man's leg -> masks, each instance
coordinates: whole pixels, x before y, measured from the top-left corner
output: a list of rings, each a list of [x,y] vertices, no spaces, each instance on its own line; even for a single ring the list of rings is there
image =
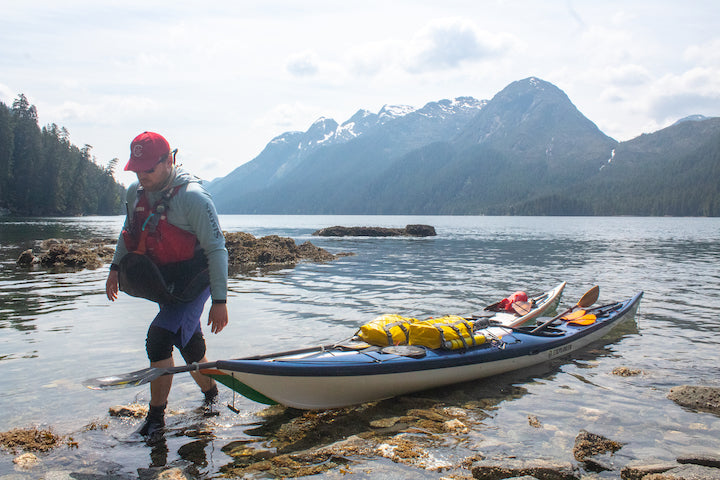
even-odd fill
[[[214,379],[197,371],[189,372],[193,378],[200,388],[202,392],[206,392],[211,390],[217,385]],[[204,363],[209,361],[205,355],[197,363]]]
[[[173,379],[173,375],[163,375],[151,382],[150,387],[151,396],[150,405],[153,406],[162,406],[166,405],[171,388]],[[174,361],[172,356],[166,359],[149,363],[151,367],[164,369],[165,368],[170,368],[174,366]]]
[[[181,348],[180,351],[187,364],[208,362],[206,355],[206,346],[204,338],[201,332],[196,332],[185,347]],[[217,396],[217,388],[215,380],[197,371],[190,371],[191,375],[205,396],[205,403],[209,404],[213,402]]]
[[[165,409],[172,384],[172,375],[164,375],[151,382],[150,387],[151,398],[149,404],[149,412],[143,425],[137,433],[152,438],[162,433],[165,425],[164,418]],[[172,355],[174,334],[162,328],[150,325],[146,341],[146,348],[151,367],[160,368],[168,368],[174,366]]]

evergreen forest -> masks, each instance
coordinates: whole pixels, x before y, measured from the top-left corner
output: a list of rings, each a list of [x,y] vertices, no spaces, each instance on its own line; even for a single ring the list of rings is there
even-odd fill
[[[9,107],[0,101],[0,213],[22,216],[55,216],[110,215],[123,213],[124,187],[114,180],[113,171],[118,162],[117,158],[111,159],[106,166],[98,165],[91,153],[92,146],[86,145],[80,148],[70,143],[68,130],[53,124],[39,128],[36,106],[30,104],[24,95],[20,94]]]

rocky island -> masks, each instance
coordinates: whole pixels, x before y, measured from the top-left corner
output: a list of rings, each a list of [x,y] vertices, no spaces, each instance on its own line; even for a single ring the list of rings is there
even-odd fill
[[[382,237],[399,236],[425,237],[437,235],[434,227],[427,225],[417,225],[408,225],[404,228],[369,227],[359,226],[355,227],[335,226],[321,229],[314,232],[312,236],[338,237],[347,236]]]

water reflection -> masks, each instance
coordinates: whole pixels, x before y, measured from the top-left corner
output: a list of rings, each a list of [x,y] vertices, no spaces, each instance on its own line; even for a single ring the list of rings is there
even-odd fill
[[[29,270],[25,267],[8,266],[4,269],[5,277],[0,283],[0,328],[12,328],[22,331],[36,330],[38,320],[47,315],[53,315],[78,309],[84,304],[83,297],[89,294],[96,294],[98,290],[98,281],[105,275],[105,271],[56,271],[35,267]]]

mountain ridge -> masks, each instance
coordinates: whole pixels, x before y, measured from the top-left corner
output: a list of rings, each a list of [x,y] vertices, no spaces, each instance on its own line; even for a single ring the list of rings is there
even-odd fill
[[[239,189],[248,194],[282,183],[282,179],[295,172],[296,168],[306,162],[313,163],[314,155],[320,149],[325,155],[328,149],[341,150],[349,142],[364,142],[370,137],[368,149],[376,155],[375,163],[382,163],[383,159],[403,154],[426,143],[426,138],[398,140],[389,137],[396,135],[411,136],[416,127],[394,126],[396,122],[416,124],[433,122],[433,129],[439,124],[447,124],[444,128],[452,133],[475,111],[483,107],[485,102],[469,97],[460,97],[452,100],[445,99],[428,103],[420,109],[404,106],[384,105],[377,114],[360,109],[349,119],[339,126],[335,120],[319,117],[306,132],[286,132],[272,139],[255,159],[240,166],[227,175],[210,183],[209,188],[216,198],[219,210],[236,200],[224,200],[230,195],[234,195]],[[443,130],[436,130],[429,135],[438,139],[449,135]],[[380,141],[376,137],[386,137]],[[423,133],[429,128],[422,128]]]
[[[386,105],[377,114],[361,109],[341,124],[321,116],[306,132],[287,132],[274,138],[256,158],[208,185],[220,213],[351,214],[580,214],[584,215],[665,214],[658,205],[669,204],[654,197],[670,197],[674,179],[662,178],[663,167],[651,168],[654,188],[647,186],[648,178],[642,178],[644,163],[677,163],[683,155],[714,157],[713,136],[720,131],[714,120],[693,115],[653,134],[646,134],[622,143],[604,134],[594,123],[583,115],[560,88],[534,76],[510,84],[487,101],[465,96],[426,103],[422,108]],[[712,200],[695,199],[677,214],[720,215],[718,194],[705,187]],[[642,199],[633,188],[633,178],[648,191]],[[623,199],[633,199],[645,207],[631,208]],[[700,158],[699,162],[713,172],[712,162]],[[607,188],[617,193],[617,199],[607,199]],[[680,171],[675,178],[678,182],[685,176]],[[616,177],[617,170],[623,170],[623,177]],[[619,160],[628,163],[616,168]]]

